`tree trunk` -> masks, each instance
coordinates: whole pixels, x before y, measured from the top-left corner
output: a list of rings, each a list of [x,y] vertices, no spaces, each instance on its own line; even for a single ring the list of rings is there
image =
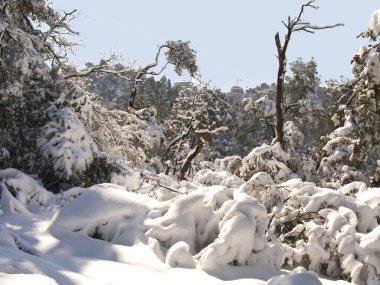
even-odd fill
[[[145,73],[142,73],[146,71],[142,70],[144,71],[139,72],[135,78],[132,90],[131,89],[130,99],[129,97],[128,107],[132,108],[132,109],[134,108],[134,104],[135,98],[136,97],[139,83],[142,77]]]
[[[128,105],[128,107],[132,108],[133,110],[134,106],[134,102],[137,92],[137,86],[136,83],[132,89],[129,100]]]
[[[134,101],[137,94],[138,85],[140,84],[141,78],[143,78],[143,76],[148,74],[153,75],[159,75],[165,69],[169,62],[166,63],[162,69],[158,72],[150,72],[150,70],[158,65],[158,60],[162,49],[165,48],[171,48],[167,45],[165,44],[160,46],[156,54],[154,63],[149,64],[143,68],[139,71],[135,78],[133,87],[130,96],[128,104],[129,107],[134,108]]]
[[[189,170],[191,165],[191,161],[199,154],[203,147],[205,142],[203,138],[201,137],[200,137],[195,148],[189,153],[182,165],[180,169],[180,172],[178,178],[179,181],[184,180],[185,175],[188,170]]]
[[[278,60],[279,65],[278,67],[277,82],[277,86],[276,109],[276,142],[279,142],[283,147],[284,143],[284,138],[283,127],[284,123],[283,114],[283,109],[282,107],[284,91],[284,82],[286,63],[286,57],[285,52],[287,51],[282,48],[278,32],[275,37],[278,54]]]

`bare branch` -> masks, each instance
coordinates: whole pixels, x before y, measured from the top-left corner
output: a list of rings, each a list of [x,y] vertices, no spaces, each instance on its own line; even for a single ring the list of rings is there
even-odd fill
[[[304,31],[314,33],[314,30],[330,29],[333,28],[340,26],[344,26],[344,24],[340,23],[336,23],[338,24],[331,25],[321,26],[306,24],[299,27],[293,29],[294,32],[299,31]]]
[[[156,182],[158,186],[166,189],[172,192],[179,194],[185,194],[181,192],[168,186],[161,184],[160,180],[152,175],[149,176],[142,173],[141,172],[141,176],[142,176],[144,180],[152,180]],[[140,186],[139,189],[141,186],[140,184]]]
[[[154,75],[152,76],[160,75],[163,71],[170,63],[171,65],[171,62],[166,62],[165,64],[160,71],[156,72],[153,71],[145,73],[148,75]]]
[[[184,132],[172,140],[169,144],[164,154],[161,159],[163,161],[165,160],[171,148],[180,141],[184,138],[188,136],[193,129],[192,127],[192,123],[191,121],[187,127],[187,131]]]
[[[78,72],[70,74],[66,76],[65,75],[65,79],[69,79],[75,77],[83,77],[87,76],[92,73],[96,72],[110,74],[126,80],[130,80],[130,78],[121,74],[130,71],[130,69],[116,70],[110,69],[109,70],[108,65],[96,65],[98,66],[93,66],[82,71],[83,72]]]
[[[278,53],[278,58],[279,56],[282,52],[282,47],[280,37],[278,31],[275,36],[275,41]]]

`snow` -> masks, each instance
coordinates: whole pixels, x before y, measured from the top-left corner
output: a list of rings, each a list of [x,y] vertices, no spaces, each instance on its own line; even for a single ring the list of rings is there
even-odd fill
[[[371,16],[369,27],[375,34],[376,35],[378,35],[380,32],[380,10],[375,10]]]
[[[81,285],[86,284],[105,285],[132,282],[163,284],[193,283],[222,284],[348,284],[342,281],[326,280],[318,276],[321,263],[329,262],[331,251],[334,247],[342,256],[342,265],[355,282],[367,273],[367,284],[377,284],[373,276],[380,267],[380,227],[375,223],[380,207],[380,195],[377,188],[368,188],[359,182],[349,184],[338,191],[322,188],[295,178],[277,186],[271,176],[263,172],[257,173],[248,181],[237,180],[229,186],[216,185],[234,176],[224,171],[200,171],[193,182],[184,181],[179,184],[161,175],[168,187],[176,187],[179,193],[158,199],[128,189],[129,185],[101,184],[86,188],[73,188],[58,194],[49,193],[34,179],[15,169],[0,170],[1,187],[0,242],[0,284],[40,284]],[[277,238],[270,230],[284,222],[284,219],[298,217],[301,213],[314,212],[327,222],[317,225],[317,219],[310,220]],[[300,263],[305,255],[309,256],[310,264],[308,270],[299,267],[290,272],[279,270],[287,257],[287,262]],[[308,240],[300,239],[296,248],[291,248],[280,240],[290,238],[304,232]],[[335,262],[328,269],[335,272]],[[287,203],[283,202],[287,197],[291,197]]]
[[[87,132],[84,126],[75,113],[71,109],[66,107],[59,109],[52,105],[52,119],[43,129],[43,137],[38,140],[38,145],[43,151],[44,155],[53,157],[54,161],[54,169],[60,172],[62,177],[67,178],[71,177],[73,174],[80,173],[86,170],[89,165],[93,161],[94,157],[98,151],[98,148],[92,138]]]
[[[35,274],[8,274],[0,273],[0,284],[15,285],[35,284],[42,285],[58,285],[54,280],[46,276]]]
[[[287,166],[286,163],[290,158],[289,154],[284,152],[281,147],[280,142],[273,145],[268,145],[264,143],[264,144],[260,146],[253,149],[247,156],[243,158],[242,162],[242,166],[240,169],[240,174],[244,177],[251,177],[255,173],[263,171],[271,175],[272,178],[277,182],[282,181],[291,176],[292,172]]]
[[[267,285],[291,285],[295,284],[314,285],[322,285],[321,281],[318,279],[318,275],[312,272],[307,272],[302,268],[297,268],[288,275],[286,276],[277,276],[272,278],[268,281]]]

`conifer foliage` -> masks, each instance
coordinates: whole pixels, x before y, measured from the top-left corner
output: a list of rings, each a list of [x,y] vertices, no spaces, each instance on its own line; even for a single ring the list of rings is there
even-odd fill
[[[62,36],[76,34],[70,27],[69,23],[73,18],[75,12],[65,13],[59,13],[53,10],[45,0],[1,0],[0,5],[0,111],[1,116],[0,125],[0,146],[2,157],[0,167],[16,167],[28,173],[36,174],[47,183],[51,182],[57,178],[67,179],[84,171],[93,160],[97,150],[96,145],[86,131],[82,121],[86,116],[88,108],[88,99],[85,93],[72,82],[64,79],[64,75],[71,70],[65,57],[65,51],[74,45]],[[49,174],[53,168],[53,175]]]

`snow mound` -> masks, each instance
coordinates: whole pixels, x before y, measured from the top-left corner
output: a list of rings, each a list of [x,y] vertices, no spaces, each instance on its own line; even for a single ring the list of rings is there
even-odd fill
[[[37,284],[40,285],[58,285],[55,280],[52,279],[46,276],[35,274],[8,274],[0,273],[0,284],[13,285]]]
[[[116,243],[131,246],[138,242],[148,243],[144,235],[145,228],[144,221],[147,218],[150,211],[155,209],[160,204],[157,201],[144,195],[140,195],[126,191],[123,187],[111,184],[101,184],[89,188],[78,197],[59,210],[54,217],[49,230],[58,237],[66,232],[72,232],[78,235],[83,235]]]
[[[10,213],[20,212],[25,213],[29,211],[35,213],[39,212],[47,207],[50,200],[53,196],[53,194],[42,187],[36,180],[16,169],[8,168],[9,169],[0,170],[1,205],[0,210]]]
[[[279,269],[284,257],[281,245],[272,241],[269,243],[265,233],[268,225],[266,208],[255,199],[244,193],[230,188],[219,186],[202,187],[186,195],[181,195],[165,202],[160,202],[148,196],[125,191],[123,187],[110,184],[102,184],[88,188],[78,197],[60,209],[56,214],[49,229],[52,234],[57,237],[70,233],[78,237],[91,237],[122,245],[131,246],[138,244],[152,244],[157,257],[164,259],[166,264],[171,267],[193,268],[198,264],[203,268],[211,268],[216,265],[225,264],[248,265],[258,263],[263,263]]]
[[[255,200],[246,195],[241,194],[236,197],[236,203],[227,203],[225,207],[228,209],[219,224],[219,234],[216,240],[201,251],[197,256],[202,268],[211,268],[217,264],[229,264],[233,263],[239,265],[244,265],[251,264],[256,261],[254,252],[259,252],[265,249],[266,245],[265,231],[267,223],[266,214],[266,208]]]
[[[313,272],[307,272],[302,267],[294,270],[288,275],[286,276],[282,276],[284,275],[274,277],[270,279],[267,283],[267,285],[296,285],[300,284],[305,285],[322,285],[321,281],[318,279],[318,275]]]
[[[193,182],[201,184],[208,186],[213,185],[219,185],[231,188],[237,188],[245,182],[241,179],[241,178],[226,171],[220,171],[216,172],[209,169],[203,169],[196,173],[193,179]]]

